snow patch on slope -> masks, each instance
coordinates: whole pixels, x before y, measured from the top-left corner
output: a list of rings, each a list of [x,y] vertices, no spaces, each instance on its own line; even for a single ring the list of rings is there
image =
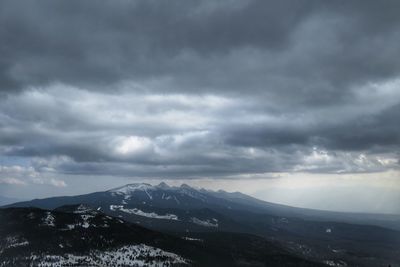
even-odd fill
[[[202,220],[195,217],[191,217],[190,220],[191,222],[201,226],[208,227],[218,227],[218,220],[214,218],[210,220]]]
[[[203,239],[194,238],[185,236],[186,237],[182,237],[182,239],[190,241],[194,241],[203,242]]]
[[[119,211],[140,216],[156,219],[157,219],[178,220],[178,216],[173,214],[170,214],[160,215],[153,212],[145,212],[141,210],[136,208],[130,209],[125,208],[121,205],[110,205],[110,210],[115,211]]]
[[[42,225],[46,226],[50,226],[54,227],[55,225],[55,217],[50,213],[52,212],[46,212],[45,218],[44,216],[42,219]]]
[[[152,185],[143,183],[139,183],[141,184],[129,184],[124,186],[109,190],[108,192],[109,192],[120,195],[130,195],[135,192],[138,191],[143,191],[154,190],[154,188]]]
[[[72,212],[76,214],[80,214],[87,213],[93,211],[91,207],[81,204]]]
[[[16,247],[25,246],[29,245],[29,243],[26,239],[16,236],[8,236],[3,240],[5,241],[4,248],[11,248]],[[1,249],[0,252],[2,251]]]
[[[104,228],[109,227],[108,221],[111,220],[111,217],[104,217],[106,218],[102,220],[104,221],[100,224],[93,223],[92,219],[96,216],[88,214],[81,214],[80,216],[80,220],[77,222],[73,224],[66,224],[66,229],[62,229],[65,230],[72,230],[78,227],[86,228],[86,229],[90,227],[97,227]]]
[[[81,215],[82,221],[83,221],[81,225],[84,228],[88,228],[90,226],[89,221],[89,219],[93,218],[95,216],[85,214],[83,215]]]
[[[49,267],[68,266],[149,266],[170,266],[178,264],[183,265],[189,265],[189,261],[178,255],[170,252],[167,252],[161,249],[142,244],[137,245],[131,245],[105,251],[93,250],[86,255],[65,254],[59,255],[32,255],[26,258],[33,266]]]
[[[347,263],[341,260],[327,260],[323,262],[325,263],[325,264],[329,266],[334,266],[341,267],[348,266]]]

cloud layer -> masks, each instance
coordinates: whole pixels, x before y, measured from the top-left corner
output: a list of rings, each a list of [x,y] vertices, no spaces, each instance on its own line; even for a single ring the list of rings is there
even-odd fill
[[[206,177],[232,178],[244,175],[286,172],[339,173],[379,172],[399,169],[400,127],[398,116],[400,112],[400,30],[399,1],[332,1],[328,2],[310,1],[210,1],[195,2],[189,1],[132,1],[118,0],[93,3],[85,1],[45,1],[26,3],[4,0],[0,5],[0,123],[0,183],[21,184],[34,180],[20,177],[20,171],[9,172],[19,166],[35,172],[36,177],[49,172],[54,178],[42,178],[43,183],[64,186],[58,175],[103,175],[137,177],[197,178]]]

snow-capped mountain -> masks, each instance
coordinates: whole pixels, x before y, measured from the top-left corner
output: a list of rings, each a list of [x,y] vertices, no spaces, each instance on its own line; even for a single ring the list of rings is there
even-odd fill
[[[110,214],[157,230],[176,231],[183,229],[186,231],[214,231],[221,230],[232,231],[241,229],[240,225],[216,210],[231,208],[231,204],[224,200],[211,195],[204,191],[196,189],[184,184],[178,187],[169,186],[163,182],[161,184],[153,186],[149,184],[130,184],[107,191],[106,194],[109,194],[112,202],[103,203],[98,207],[104,210]]]
[[[393,220],[373,221],[368,219],[367,215],[326,212],[296,208],[265,202],[238,192],[213,191],[202,189],[197,189],[184,184],[180,186],[169,186],[164,183],[153,185],[142,183],[137,183],[119,187],[106,191],[70,197],[59,197],[35,200],[13,204],[14,207],[37,207],[47,209],[54,209],[60,206],[82,203],[99,212],[154,230],[170,233],[181,236],[191,234],[215,234],[224,232],[252,234],[272,242],[277,242],[292,253],[310,260],[322,262],[331,261],[338,266],[345,265],[377,266],[388,263],[393,264],[400,256],[400,232],[372,225],[358,225],[360,221],[372,224],[376,222],[382,225],[399,222],[394,215]],[[363,255],[371,255],[369,261],[365,260]]]
[[[214,191],[202,189],[197,189],[184,184],[180,186],[170,186],[165,183],[161,183],[157,185],[152,185],[144,183],[137,183],[122,186],[107,191],[69,197],[55,197],[43,199],[38,199],[11,204],[9,207],[21,207],[32,206],[49,209],[68,204],[74,204],[85,203],[101,209],[105,212],[112,211],[111,205],[132,209],[137,208],[137,212],[132,210],[131,213],[145,214],[152,213],[156,213],[155,217],[161,217],[168,213],[178,215],[174,213],[168,212],[172,209],[188,211],[207,209],[230,216],[238,211],[249,211],[255,213],[261,213],[279,217],[293,217],[317,221],[332,221],[361,224],[376,225],[393,229],[400,230],[400,215],[385,215],[332,212],[298,208],[267,202],[252,197],[239,192],[227,192],[222,190]]]
[[[165,183],[161,183],[158,185],[153,186],[149,184],[142,183],[140,184],[130,184],[107,191],[113,196],[118,196],[123,198],[125,202],[141,200],[143,202],[151,204],[156,204],[167,207],[174,207],[178,206],[191,207],[205,207],[207,203],[212,203],[217,200],[205,191],[201,191],[184,184],[179,187],[173,187],[169,186]]]

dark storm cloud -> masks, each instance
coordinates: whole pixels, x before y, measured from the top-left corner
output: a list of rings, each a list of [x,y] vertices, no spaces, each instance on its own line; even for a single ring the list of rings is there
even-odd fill
[[[398,28],[400,20],[397,12],[400,7],[398,1],[387,1],[380,3],[373,1],[333,1],[326,3],[315,1],[232,1],[224,3],[181,1],[106,1],[95,4],[84,1],[69,1],[61,2],[45,1],[25,3],[5,0],[1,5],[1,50],[0,73],[2,90],[14,90],[33,85],[43,85],[54,81],[113,91],[109,85],[128,79],[144,80],[164,77],[172,80],[170,88],[156,88],[161,91],[174,90],[188,92],[201,90],[241,92],[245,89],[264,93],[275,98],[293,96],[294,90],[306,102],[326,102],[347,93],[336,93],[350,84],[389,78],[398,74],[400,64],[396,58],[400,49],[397,45],[399,38]],[[308,93],[318,91],[323,92],[311,98],[307,97]]]
[[[0,3],[0,106],[0,156],[28,158],[36,170],[75,174],[94,174],[179,177],[224,176],[254,173],[294,171],[325,172],[361,172],[399,168],[400,127],[397,122],[400,109],[400,62],[398,58],[400,51],[400,3],[396,1],[201,1],[132,1],[118,0],[95,3],[88,1],[35,1],[29,2],[5,1]]]
[[[236,3],[232,2],[232,6],[209,3],[198,3],[187,1],[179,1],[164,3],[156,1],[106,1],[95,6],[91,2],[71,1],[60,3],[55,3],[51,1],[20,3],[13,1],[2,2],[1,15],[1,26],[2,52],[1,73],[3,90],[10,90],[33,84],[40,85],[55,81],[76,84],[96,85],[117,83],[122,79],[151,77],[155,75],[189,75],[179,61],[174,66],[174,59],[186,49],[207,57],[214,54],[227,53],[233,49],[249,45],[271,49],[280,49],[287,44],[290,33],[307,11],[307,7],[296,3],[298,7],[288,12],[287,4],[266,4],[262,2]],[[280,20],[281,13],[285,13],[285,20]]]
[[[339,120],[335,122],[331,122],[331,118],[324,121],[314,121],[308,124],[305,121],[303,125],[290,125],[288,122],[281,125],[269,125],[265,123],[252,124],[247,123],[243,123],[232,125],[223,129],[223,134],[226,140],[229,144],[237,146],[256,147],[273,147],[285,145],[301,145],[308,146],[317,145],[329,149],[356,151],[375,149],[380,149],[375,146],[387,146],[398,150],[400,143],[400,128],[398,125],[398,114],[400,114],[400,105],[398,104],[375,114],[361,115],[353,120]]]

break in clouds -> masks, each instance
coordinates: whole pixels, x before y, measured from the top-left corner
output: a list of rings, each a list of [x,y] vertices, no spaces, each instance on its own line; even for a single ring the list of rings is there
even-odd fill
[[[232,178],[263,174],[265,178],[281,172],[332,173],[366,173],[399,170],[400,126],[400,29],[400,3],[396,1],[201,1],[135,1],[119,0],[94,3],[90,1],[37,1],[27,2],[3,1],[0,5],[0,184],[44,184],[64,187],[68,182],[61,179],[59,175],[103,175],[148,178]]]

